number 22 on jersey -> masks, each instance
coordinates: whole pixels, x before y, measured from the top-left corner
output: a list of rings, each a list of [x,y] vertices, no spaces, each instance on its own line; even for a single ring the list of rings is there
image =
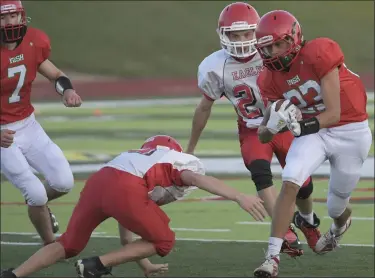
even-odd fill
[[[19,75],[19,78],[16,87],[12,93],[8,100],[10,104],[11,103],[16,103],[20,101],[20,91],[24,84],[27,70],[25,65],[19,65],[14,67],[8,68],[8,78],[12,78],[16,76],[14,75]]]

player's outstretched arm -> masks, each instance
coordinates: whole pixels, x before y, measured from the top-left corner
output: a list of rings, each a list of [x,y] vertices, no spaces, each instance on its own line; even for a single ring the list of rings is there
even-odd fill
[[[64,105],[68,107],[78,107],[83,103],[80,97],[73,88],[72,84],[69,78],[49,60],[47,59],[41,63],[38,70],[40,74],[41,74],[52,82],[54,82],[56,91],[61,95]]]
[[[263,206],[263,201],[259,198],[255,196],[246,195],[227,185],[221,181],[211,176],[207,176],[192,172],[193,171],[186,170],[181,173],[181,178],[183,182],[186,186],[195,186],[213,194],[218,195],[227,199],[237,202],[239,206],[252,215],[255,220],[259,221],[263,221],[267,214],[266,210]]]
[[[145,259],[138,260],[137,263],[138,265],[141,269],[146,277],[162,274],[168,271],[168,264],[154,264],[150,262],[148,258],[143,258]],[[126,229],[119,224],[118,225],[119,229],[120,241],[123,246],[133,242],[133,233],[130,231]]]
[[[191,133],[186,151],[186,153],[193,154],[198,141],[202,132],[206,125],[211,113],[211,111],[214,101],[210,100],[209,100],[204,96],[203,96],[195,111],[193,118],[192,125]]]

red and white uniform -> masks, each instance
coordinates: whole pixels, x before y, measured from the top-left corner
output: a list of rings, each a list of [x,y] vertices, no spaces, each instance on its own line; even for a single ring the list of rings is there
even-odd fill
[[[317,169],[327,158],[331,164],[331,171],[329,187],[329,192],[344,199],[349,199],[350,193],[355,187],[360,177],[360,170],[368,154],[373,139],[368,125],[366,107],[366,91],[359,77],[348,69],[344,63],[344,56],[338,44],[329,38],[319,38],[307,42],[300,51],[297,58],[292,64],[288,72],[276,72],[265,69],[260,75],[258,84],[262,92],[269,100],[288,99],[300,108],[305,119],[317,115],[325,110],[321,93],[321,79],[334,68],[339,67],[341,118],[339,123],[327,129],[322,129],[317,133],[295,138],[289,151],[286,161],[287,163],[283,171],[283,180],[294,182],[299,185]],[[343,212],[331,212],[330,216],[336,218]]]
[[[365,88],[359,76],[350,71],[344,63],[344,55],[339,45],[331,39],[325,38],[319,38],[307,42],[300,52],[298,56],[291,66],[290,70],[286,72],[277,72],[271,71],[266,68],[259,77],[258,85],[261,89],[262,94],[271,101],[275,101],[281,99],[288,99],[294,104],[300,108],[304,119],[313,117],[324,111],[325,107],[323,103],[321,92],[320,81],[325,75],[335,68],[339,66],[341,117],[339,123],[333,126],[339,126],[355,122],[361,122],[367,120],[368,116],[366,110],[367,96]]]
[[[32,84],[36,77],[40,64],[50,57],[51,47],[48,36],[42,31],[31,27],[29,27],[20,45],[12,51],[4,47],[1,48],[1,88],[0,86],[1,105],[0,124],[3,125],[19,121],[28,117],[33,113],[34,109],[30,101]]]
[[[0,119],[1,129],[7,129],[16,131],[14,142],[9,148],[1,148],[1,170],[10,182],[16,186],[23,194],[29,205],[43,205],[48,201],[45,189],[40,180],[32,173],[30,166],[43,174],[50,186],[59,192],[67,192],[74,186],[73,176],[69,165],[60,148],[52,142],[35,118],[33,113],[34,109],[30,102],[32,84],[35,79],[40,65],[49,57],[51,49],[49,39],[45,33],[40,30],[29,27],[21,43],[13,51],[1,46],[1,85],[0,89],[1,103]]]
[[[248,59],[240,62],[228,54],[223,50],[219,50],[206,57],[199,66],[198,75],[198,86],[203,92],[206,98],[213,101],[217,100],[224,96],[232,103],[238,115],[238,123],[240,147],[244,163],[247,167],[256,160],[265,160],[271,162],[274,152],[282,167],[285,165],[285,160],[288,150],[293,139],[292,133],[288,131],[283,133],[276,134],[271,142],[263,145],[258,139],[257,130],[263,119],[263,114],[267,106],[267,99],[260,92],[257,82],[258,77],[263,68],[263,63],[258,53]]]
[[[186,170],[190,170],[202,174],[206,173],[200,160],[193,156],[185,153],[181,153],[173,150],[153,149],[141,149],[137,150],[131,150],[118,156],[105,165],[123,171],[144,179],[146,182],[150,198],[155,201],[158,205],[164,205],[173,201],[181,199],[187,195],[193,190],[198,188],[191,186],[184,186],[180,178],[181,171]]]
[[[186,187],[181,180],[181,174],[185,169],[201,174],[205,173],[203,165],[199,159],[194,156],[165,148],[152,149],[131,150],[121,154],[105,165],[102,169],[95,173],[88,179],[68,225],[67,231],[63,234],[60,240],[65,249],[67,258],[75,256],[84,249],[94,229],[103,221],[111,217],[115,219],[125,228],[154,244],[158,254],[163,257],[171,251],[175,241],[175,236],[169,227],[169,218],[158,206],[180,199],[196,187]]]

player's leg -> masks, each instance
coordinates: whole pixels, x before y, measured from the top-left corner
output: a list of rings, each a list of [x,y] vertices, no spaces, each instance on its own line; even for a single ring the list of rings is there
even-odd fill
[[[349,206],[349,200],[352,192],[357,185],[360,178],[362,166],[367,157],[372,141],[372,136],[369,128],[367,122],[354,123],[339,127],[329,129],[329,131],[324,137],[324,139],[330,147],[330,154],[329,159],[331,166],[331,170],[327,200],[328,215],[333,219],[332,227],[318,241],[316,248],[316,253],[325,253],[333,250],[337,247],[338,243],[351,224],[351,214],[352,210]]]
[[[244,163],[248,170],[250,171],[252,179],[256,187],[258,195],[264,202],[264,206],[268,214],[272,219],[273,210],[277,197],[278,193],[273,183],[271,168],[271,162],[274,150],[273,143],[262,144],[258,138],[256,129],[245,129],[240,131],[240,141],[241,151]],[[303,253],[302,246],[294,229],[291,225],[285,236],[285,244],[283,247],[282,251],[293,257]],[[276,135],[274,140],[279,141],[280,135]]]
[[[30,143],[29,148],[23,152],[30,165],[45,177],[46,181],[44,185],[47,193],[48,199],[50,201],[68,193],[72,188],[74,184],[73,175],[68,162],[60,148],[54,143],[51,140],[40,125],[34,118],[26,128],[29,132],[29,139]],[[47,209],[52,223],[52,228],[54,233],[58,232],[59,226],[55,216],[51,212],[47,205]]]
[[[279,255],[285,233],[293,216],[295,207],[296,197],[301,187],[308,178],[327,158],[325,145],[319,134],[313,134],[294,139],[287,155],[285,167],[282,174],[283,184],[275,205],[271,228],[271,236],[269,240],[268,248],[265,262],[253,272],[255,277],[275,277],[278,273],[278,267],[280,259]]]
[[[38,177],[33,174],[29,165],[17,144],[20,140],[20,136],[22,145],[22,134],[17,132],[15,139],[15,143],[8,148],[1,148],[1,169],[5,176],[14,186],[20,190],[26,201],[28,206],[28,213],[30,220],[38,233],[45,244],[53,242],[55,238],[52,229],[49,212],[46,204],[48,200],[47,194],[43,184]]]
[[[103,221],[108,218],[101,209],[103,186],[107,186],[107,180],[98,172],[91,176],[87,182],[82,192],[79,200],[75,208],[69,221],[67,229],[56,242],[43,247],[17,268],[12,271],[18,277],[25,277],[51,265],[64,258],[70,258],[79,254],[86,246],[94,229]]]
[[[244,163],[246,167],[250,172],[257,191],[258,196],[264,201],[264,206],[269,216],[272,218],[273,209],[278,194],[276,189],[273,184],[271,169],[271,162],[273,154],[272,148],[270,144],[262,144],[258,138],[256,129],[244,129],[240,131],[240,136],[239,134],[241,152]]]
[[[311,195],[313,191],[313,182],[311,176],[304,182],[301,188],[300,188],[296,197],[296,203],[298,210],[294,215],[293,219],[293,223],[302,231],[307,241],[310,248],[314,249],[317,242],[321,235],[319,230],[320,220],[317,216],[313,211],[313,204]],[[285,164],[286,157],[288,153],[290,147],[293,141],[294,137],[290,131],[288,131],[279,134],[272,142],[274,149],[275,154],[281,166],[284,168]]]
[[[140,178],[112,169],[112,170],[119,173],[119,181],[123,183],[117,183],[117,190],[113,189],[113,191],[106,193],[107,201],[103,206],[104,212],[117,220],[122,226],[138,235],[141,239],[128,244],[120,249],[98,257],[94,257],[80,260],[76,262],[77,271],[80,276],[84,276],[89,273],[96,273],[104,267],[111,267],[123,263],[137,260],[157,254],[161,256],[167,255],[173,247],[175,242],[175,236],[169,227],[169,219],[165,213],[152,201],[148,198],[146,185]]]
[[[74,187],[74,178],[69,164],[62,151],[48,136],[38,122],[35,120],[26,128],[33,131],[33,136],[29,139],[32,141],[29,148],[25,153],[25,156],[31,166],[44,176],[46,180],[46,184],[45,186],[49,200],[50,201],[68,193]]]

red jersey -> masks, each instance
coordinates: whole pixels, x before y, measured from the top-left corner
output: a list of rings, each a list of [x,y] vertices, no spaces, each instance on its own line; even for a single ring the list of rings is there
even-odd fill
[[[349,70],[344,63],[344,55],[339,45],[334,41],[328,38],[318,38],[307,42],[302,48],[296,59],[292,64],[289,71],[278,72],[272,71],[266,68],[261,72],[258,81],[258,85],[262,94],[271,101],[275,101],[279,99],[288,99],[294,104],[300,108],[304,119],[313,117],[324,111],[325,107],[322,99],[321,90],[321,79],[334,68],[339,67],[341,117],[339,123],[333,126],[339,126],[354,122],[360,122],[366,120],[368,117],[366,110],[367,96],[365,88],[359,76]]]
[[[9,50],[5,47],[1,47],[1,85],[0,90],[1,102],[0,124],[6,124],[18,121],[27,118],[34,110],[30,100],[31,96],[31,89],[33,81],[35,80],[38,69],[41,63],[48,59],[51,49],[49,38],[45,33],[37,29],[29,27],[21,43],[13,50]]]
[[[192,190],[197,188],[192,186],[185,186],[181,178],[182,171],[189,170],[201,174],[205,173],[204,167],[201,161],[196,157],[192,155],[171,150],[167,148],[159,147],[156,149],[146,149],[130,150],[119,155],[104,166],[115,168],[119,170],[124,171],[145,180],[145,185],[148,189],[150,198],[160,205],[163,205],[186,196]]]

